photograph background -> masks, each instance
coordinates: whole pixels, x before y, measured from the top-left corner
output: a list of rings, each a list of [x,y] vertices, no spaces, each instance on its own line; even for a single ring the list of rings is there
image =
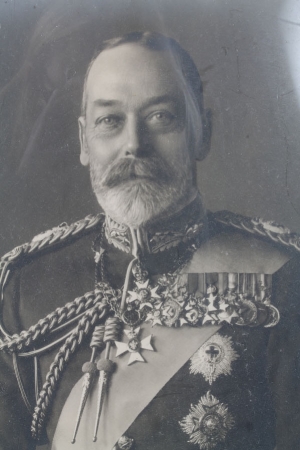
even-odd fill
[[[298,147],[300,132],[300,4],[298,0],[87,0],[8,0],[0,2],[0,211],[1,216],[0,247],[1,254],[31,239],[35,234],[64,222],[72,222],[99,210],[91,190],[88,171],[80,165],[77,120],[79,115],[83,75],[96,48],[103,40],[136,30],[148,30],[159,31],[176,39],[192,55],[203,79],[206,107],[211,109],[213,117],[213,129],[211,151],[206,160],[198,164],[198,182],[205,206],[212,211],[225,209],[249,216],[258,216],[283,224],[300,233],[300,154]]]

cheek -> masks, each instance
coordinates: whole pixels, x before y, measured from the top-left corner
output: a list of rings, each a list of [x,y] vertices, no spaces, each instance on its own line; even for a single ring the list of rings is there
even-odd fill
[[[90,154],[90,158],[95,162],[99,164],[104,167],[105,167],[115,160],[117,158],[118,154],[117,146],[115,142],[104,140],[94,136],[90,136],[87,142]]]
[[[184,131],[179,133],[172,133],[161,136],[156,139],[155,146],[158,154],[164,159],[168,161],[172,164],[176,166],[180,166],[190,164],[190,154],[187,143],[186,139],[186,135]]]

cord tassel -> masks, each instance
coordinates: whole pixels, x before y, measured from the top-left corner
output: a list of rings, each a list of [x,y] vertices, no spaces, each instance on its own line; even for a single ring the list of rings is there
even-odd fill
[[[75,443],[77,434],[83,413],[89,393],[94,381],[95,375],[97,371],[97,366],[95,362],[95,359],[98,353],[102,350],[104,343],[103,343],[105,327],[104,325],[100,325],[95,328],[92,338],[90,346],[92,349],[92,353],[90,361],[83,364],[82,371],[85,373],[82,385],[83,389],[79,409],[77,417],[74,431],[73,438],[71,442],[73,444]]]
[[[97,367],[99,371],[98,392],[97,412],[94,431],[93,442],[96,442],[97,438],[99,424],[104,400],[107,387],[108,379],[109,375],[113,372],[115,364],[111,360],[107,359],[98,360]]]
[[[96,442],[101,414],[106,391],[107,390],[108,380],[109,375],[113,372],[115,365],[109,358],[110,354],[111,344],[114,341],[118,340],[120,334],[121,328],[121,324],[120,320],[116,317],[109,317],[106,321],[105,325],[104,342],[106,342],[106,348],[105,355],[104,359],[100,359],[97,364],[97,369],[99,370],[98,393],[97,409],[94,432],[93,442]]]

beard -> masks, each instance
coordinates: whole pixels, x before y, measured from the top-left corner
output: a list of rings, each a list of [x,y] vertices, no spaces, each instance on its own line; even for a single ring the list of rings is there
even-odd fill
[[[123,158],[112,162],[104,171],[101,165],[94,159],[90,159],[90,172],[92,187],[99,204],[108,215],[116,221],[135,228],[158,219],[163,215],[169,215],[177,211],[182,203],[187,201],[190,196],[193,178],[190,164],[171,164],[158,157],[150,157],[146,158]]]

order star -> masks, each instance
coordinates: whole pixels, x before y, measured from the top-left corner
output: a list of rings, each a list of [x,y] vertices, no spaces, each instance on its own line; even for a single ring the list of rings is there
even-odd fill
[[[143,283],[136,282],[136,285],[138,289],[136,293],[136,291],[127,291],[130,296],[128,300],[129,304],[130,303],[136,300],[142,301],[148,299],[152,298],[155,299],[160,299],[160,297],[156,292],[159,286],[156,286],[152,289],[148,287],[149,283],[149,280],[145,280],[147,281]],[[143,294],[141,293],[145,293],[146,299],[143,298]]]
[[[117,349],[116,356],[117,357],[127,352],[131,353],[128,363],[130,365],[135,362],[146,362],[142,356],[139,352],[139,350],[147,350],[154,351],[154,350],[151,344],[152,335],[147,336],[147,337],[140,341],[137,336],[141,328],[137,328],[134,330],[123,330],[129,339],[128,343],[118,342],[120,341],[115,341]]]
[[[234,310],[232,314],[229,314],[225,312],[220,313],[218,316],[222,321],[225,321],[229,323],[230,324],[233,318],[237,318],[239,317],[239,313],[238,315],[235,310]]]

